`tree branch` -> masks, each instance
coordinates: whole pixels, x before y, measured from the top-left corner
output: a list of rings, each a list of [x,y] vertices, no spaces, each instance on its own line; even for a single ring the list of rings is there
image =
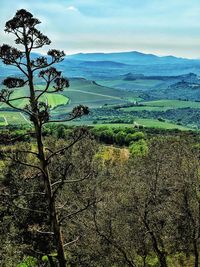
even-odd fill
[[[130,259],[129,258],[126,251],[113,240],[112,240],[109,238],[99,230],[99,228],[96,218],[96,211],[94,211],[93,214],[93,219],[95,226],[96,231],[99,236],[103,238],[111,245],[115,248],[123,255],[126,262],[127,262],[128,266],[132,267],[136,267],[135,263]]]
[[[48,214],[46,212],[38,210],[31,209],[22,207],[20,207],[13,202],[13,203],[16,208],[28,211],[35,212],[35,213]]]
[[[57,123],[68,122],[73,120],[77,118],[80,118],[82,116],[73,116],[73,117],[60,120],[50,120],[43,123],[43,124],[50,123]]]
[[[10,100],[5,100],[7,99],[3,98],[3,101],[0,102],[3,102],[12,108],[19,111],[23,113],[27,113],[30,117],[32,114],[31,113],[24,109],[18,108],[17,107],[12,105],[10,102]]]
[[[59,180],[54,183],[51,185],[52,187],[60,183],[75,183],[83,181],[87,179],[89,179],[92,174],[93,173],[90,173],[86,175],[82,178],[80,179],[67,180],[63,181],[64,180]]]
[[[10,157],[9,157],[11,160],[24,166],[25,166],[37,169],[41,171],[43,173],[45,172],[38,166],[30,164],[23,162],[18,159],[17,159]]]
[[[77,210],[78,211],[71,212],[73,213],[68,214],[62,218],[60,219],[59,224],[63,224],[61,223],[66,219],[76,215],[86,210],[90,207],[97,203],[96,200],[92,202],[88,201],[87,205],[86,206],[82,208]]]
[[[21,150],[16,150],[16,153],[19,153],[17,152],[22,153],[32,154],[35,155],[37,158],[39,155],[39,154],[35,152],[31,151]]]
[[[30,99],[30,97],[29,97],[23,96],[25,97],[20,97],[12,99],[9,99],[9,102],[12,101],[24,99]]]
[[[76,242],[81,238],[79,237],[78,237],[74,240],[64,244],[63,247],[69,246],[70,245]]]
[[[37,230],[35,231],[41,234],[47,234],[54,235],[54,232],[48,232]]]
[[[15,142],[24,137],[28,135],[33,135],[36,133],[32,132],[28,132],[30,133],[27,133],[17,137],[10,140],[8,141],[12,143],[13,142]]]
[[[55,63],[57,63],[56,60],[53,60],[53,61],[49,63],[45,66],[35,67],[37,68],[32,69],[32,72],[35,72],[37,70],[47,68],[54,64]]]
[[[48,157],[47,156],[47,161],[48,161],[53,157],[63,152],[64,151],[69,149],[70,148],[83,138],[83,135],[79,135],[78,138],[77,138],[69,145],[58,150],[54,152]]]

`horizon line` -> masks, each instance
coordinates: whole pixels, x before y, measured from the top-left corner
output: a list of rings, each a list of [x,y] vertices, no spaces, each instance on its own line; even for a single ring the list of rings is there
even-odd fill
[[[168,54],[154,53],[145,51],[131,50],[127,50],[109,51],[83,51],[85,52],[79,51],[67,51],[64,49],[62,50],[65,52],[65,56],[71,56],[79,54],[111,54],[128,53],[138,53],[146,55],[151,55],[159,57],[173,57],[181,59],[198,60],[200,59],[200,58],[196,57],[191,57],[177,56],[174,54]],[[41,52],[41,54],[45,54],[47,52]]]

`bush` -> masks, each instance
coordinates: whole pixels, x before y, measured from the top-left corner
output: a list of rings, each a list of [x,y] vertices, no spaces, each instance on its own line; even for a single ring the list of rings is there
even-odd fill
[[[148,146],[145,140],[141,139],[143,140],[140,140],[131,144],[129,148],[131,155],[134,156],[139,157],[137,156],[141,157],[139,156],[145,156],[148,152]]]

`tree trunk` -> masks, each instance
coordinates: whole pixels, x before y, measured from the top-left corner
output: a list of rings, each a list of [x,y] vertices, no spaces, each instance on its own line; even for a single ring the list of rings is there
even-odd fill
[[[34,122],[35,130],[36,134],[38,151],[40,163],[40,168],[41,168],[43,172],[42,173],[45,187],[45,191],[48,202],[49,208],[49,219],[51,227],[52,232],[53,231],[54,235],[53,235],[57,253],[57,257],[59,264],[60,267],[66,267],[66,261],[64,253],[64,249],[61,231],[58,219],[55,203],[55,198],[53,197],[53,193],[52,191],[50,178],[48,168],[48,164],[45,157],[44,148],[42,138],[42,130],[40,125],[36,122]]]
[[[28,79],[29,83],[30,95],[30,102],[32,113],[33,115],[31,119],[34,125],[37,143],[38,153],[38,158],[40,162],[40,167],[42,171],[41,173],[43,178],[45,189],[46,196],[48,201],[49,211],[49,219],[52,230],[54,234],[53,236],[56,248],[57,253],[57,257],[60,267],[66,267],[66,261],[64,253],[64,248],[63,244],[61,231],[58,219],[57,214],[55,203],[55,199],[53,196],[50,177],[48,169],[48,164],[45,156],[43,143],[42,136],[42,127],[41,123],[39,119],[39,112],[37,100],[35,94],[34,86],[33,81],[33,73],[31,67],[30,51],[27,44],[26,30],[25,25],[23,29],[24,33],[24,41],[25,51],[27,62]]]
[[[197,240],[196,239],[193,241],[194,255],[195,258],[194,267],[198,267],[199,265],[199,253],[198,249]]]

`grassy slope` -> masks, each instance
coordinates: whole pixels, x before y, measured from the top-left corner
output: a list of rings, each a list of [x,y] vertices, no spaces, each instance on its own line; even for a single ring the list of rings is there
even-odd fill
[[[44,102],[48,101],[48,104],[53,108],[59,105],[63,105],[68,103],[69,99],[65,96],[61,94],[51,93],[46,93],[41,97],[41,101],[45,101]],[[26,87],[24,88],[19,88],[17,89],[13,92],[12,97],[13,99],[16,98],[29,95],[28,90]],[[25,99],[20,99],[22,100],[17,100],[12,102],[13,105],[19,108],[22,108],[29,102]],[[5,104],[0,104],[0,108],[7,107],[7,105]]]
[[[200,108],[200,102],[189,101],[173,100],[158,100],[154,101],[145,102],[141,103],[147,106],[156,107],[175,108],[188,108],[186,107],[195,108]]]
[[[158,80],[154,79],[156,80],[136,79],[138,80],[124,80],[120,78],[115,78],[117,79],[107,80],[98,80],[98,83],[104,86],[117,88],[126,89],[141,89],[145,87],[146,88],[150,88],[162,84],[162,81]]]
[[[119,91],[119,90],[98,85],[92,81],[88,81],[88,80],[77,78],[78,79],[74,79],[70,80],[70,87],[64,90],[62,93],[70,99],[69,105],[63,107],[59,107],[55,110],[52,112],[55,114],[63,113],[69,111],[71,111],[73,107],[78,105],[81,104],[85,105],[91,108],[98,108],[106,104],[110,105],[115,104],[120,104],[125,103],[127,102],[126,98],[131,97],[131,92]]]
[[[189,130],[191,129],[180,125],[179,125],[168,122],[162,122],[155,119],[143,119],[137,118],[136,121],[139,125],[143,125],[144,127],[155,128],[172,129]]]

